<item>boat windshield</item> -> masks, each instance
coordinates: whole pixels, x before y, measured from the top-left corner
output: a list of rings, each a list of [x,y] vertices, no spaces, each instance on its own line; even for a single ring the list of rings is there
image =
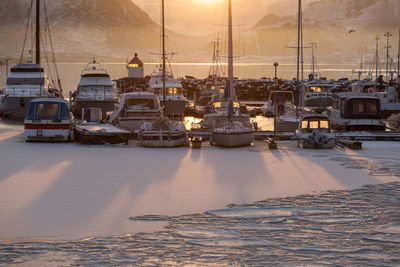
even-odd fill
[[[304,129],[329,129],[329,121],[327,120],[303,120],[302,122],[302,126],[300,126]]]
[[[126,106],[130,109],[154,109],[154,99],[142,98],[138,98],[134,99],[130,99],[126,100]]]
[[[228,108],[228,102],[215,102],[213,103],[213,107],[214,109],[223,108]],[[238,102],[233,102],[233,107],[238,109],[239,107],[240,109],[240,103]]]
[[[39,102],[35,102],[30,104],[27,116],[27,120],[66,120],[70,119],[70,115],[69,110],[66,104],[64,103]]]
[[[43,86],[44,84],[44,78],[7,78],[7,85],[39,85]]]
[[[310,86],[309,89],[310,92],[317,93],[327,92],[328,91],[328,87],[324,86]]]
[[[180,94],[182,93],[182,89],[180,88],[167,88],[167,94],[171,95],[175,95]]]

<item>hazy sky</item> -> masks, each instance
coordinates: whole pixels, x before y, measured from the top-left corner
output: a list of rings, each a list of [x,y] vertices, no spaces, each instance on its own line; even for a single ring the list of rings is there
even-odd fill
[[[165,0],[166,10],[166,21],[167,27],[177,32],[186,34],[195,35],[209,34],[217,30],[216,24],[226,23],[227,0]],[[297,0],[232,0],[234,17],[234,24],[240,24],[247,28],[254,26],[261,18],[269,13],[274,13],[280,16],[287,15],[296,15],[297,11]],[[155,22],[159,23],[161,0],[131,0],[150,15]],[[305,5],[316,0],[303,0]]]

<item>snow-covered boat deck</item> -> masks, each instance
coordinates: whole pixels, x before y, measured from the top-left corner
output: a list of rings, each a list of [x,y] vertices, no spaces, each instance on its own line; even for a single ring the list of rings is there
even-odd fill
[[[359,188],[364,185],[400,181],[400,142],[384,142],[368,141],[363,143],[363,149],[355,151],[345,148],[338,148],[330,150],[304,150],[297,148],[296,143],[289,141],[280,142],[277,150],[269,150],[264,142],[256,142],[255,146],[231,149],[213,147],[205,143],[200,150],[184,147],[171,149],[145,148],[138,146],[136,141],[131,140],[128,145],[114,146],[88,146],[77,143],[24,143],[22,125],[8,125],[0,122],[0,237],[2,241],[26,239],[46,239],[65,240],[96,236],[120,235],[160,230],[165,222],[149,221],[131,221],[130,217],[149,215],[182,215],[222,208],[231,203],[250,203],[274,197],[295,196],[301,194],[316,193],[328,190]]]

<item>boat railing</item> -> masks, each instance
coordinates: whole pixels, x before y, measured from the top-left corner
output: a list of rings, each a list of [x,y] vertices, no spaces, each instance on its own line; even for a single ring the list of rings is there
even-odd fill
[[[83,93],[81,91],[78,95],[79,100],[80,99],[87,100],[101,100],[99,101],[113,100],[116,98],[116,94],[114,93],[107,93],[105,92],[101,93],[97,92],[89,93],[91,92],[87,92]]]
[[[18,97],[41,96],[45,95],[48,93],[42,88],[7,88],[3,90],[4,94],[5,95],[13,97],[18,96]]]

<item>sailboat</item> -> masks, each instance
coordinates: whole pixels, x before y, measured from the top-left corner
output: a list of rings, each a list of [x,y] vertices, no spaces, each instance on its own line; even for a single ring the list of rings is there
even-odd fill
[[[164,115],[151,122],[146,122],[141,125],[138,134],[139,144],[145,147],[174,147],[186,145],[189,145],[189,140],[187,136],[183,121],[170,121],[166,115],[171,115],[167,109],[166,84],[167,84],[166,61],[165,38],[165,30],[164,7],[164,0],[162,0],[162,56],[163,62],[161,70],[162,99],[163,113]]]
[[[234,105],[233,66],[233,44],[232,21],[232,9],[231,0],[228,0],[228,82],[225,91],[225,101],[228,105],[227,110],[227,114],[219,117],[214,127],[210,136],[210,144],[213,145],[225,147],[237,147],[250,145],[254,140],[254,131],[251,125],[249,116],[247,115],[248,120],[242,121],[235,119]]]
[[[29,105],[32,99],[41,97],[45,97],[53,95],[61,96],[61,92],[51,87],[47,76],[41,64],[40,45],[41,40],[40,37],[40,0],[36,0],[36,7],[35,52],[35,64],[30,61],[26,63],[22,63],[23,55],[23,51],[19,63],[11,68],[10,72],[7,77],[5,88],[3,93],[0,97],[0,111],[2,109],[3,119],[22,120],[26,117]],[[57,79],[59,84],[61,90],[59,79]]]

